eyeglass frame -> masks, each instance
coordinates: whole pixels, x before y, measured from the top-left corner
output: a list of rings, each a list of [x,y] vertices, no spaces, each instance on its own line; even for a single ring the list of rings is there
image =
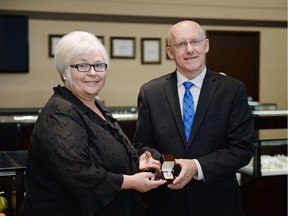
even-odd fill
[[[200,45],[202,41],[206,40],[208,38],[202,38],[204,39],[196,40],[192,40],[188,42],[181,42],[177,44],[168,45],[168,47],[174,46],[175,47],[180,49],[183,48],[187,48],[188,44],[189,44],[193,47]]]
[[[105,63],[87,64],[89,63],[81,63],[77,64],[71,64],[70,66],[71,68],[75,68],[80,72],[89,72],[91,69],[92,66],[93,68],[96,72],[103,72],[107,69],[108,65]],[[83,70],[79,70],[79,65],[86,65],[88,66],[89,64],[89,69],[84,71]],[[97,64],[98,66],[101,65],[105,65],[105,69],[104,70],[100,70],[96,69]]]

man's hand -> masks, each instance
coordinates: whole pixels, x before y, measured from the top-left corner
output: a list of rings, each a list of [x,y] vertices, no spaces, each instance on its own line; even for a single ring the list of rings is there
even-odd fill
[[[196,163],[194,160],[190,159],[175,159],[175,163],[181,167],[181,170],[179,174],[175,179],[172,184],[170,184],[167,186],[171,189],[180,189],[182,188],[191,181],[194,176],[197,175],[197,168]]]

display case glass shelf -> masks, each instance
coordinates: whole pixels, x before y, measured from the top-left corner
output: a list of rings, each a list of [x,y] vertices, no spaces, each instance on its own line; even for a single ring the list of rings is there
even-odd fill
[[[288,175],[288,168],[287,145],[287,139],[277,139],[275,140],[260,140],[255,142],[254,147],[254,156],[248,165],[244,167],[239,170],[240,172],[256,177],[265,176]]]

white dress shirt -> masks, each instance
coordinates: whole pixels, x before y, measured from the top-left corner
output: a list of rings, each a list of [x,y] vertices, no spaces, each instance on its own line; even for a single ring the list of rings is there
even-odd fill
[[[179,100],[181,113],[183,119],[183,97],[185,92],[185,88],[183,84],[184,82],[188,81],[193,83],[193,85],[190,89],[190,91],[193,97],[194,103],[194,112],[195,114],[197,110],[197,106],[201,89],[202,87],[203,81],[206,74],[206,65],[203,70],[198,76],[191,80],[189,80],[185,77],[178,71],[177,72],[177,81]],[[201,166],[197,159],[193,159],[196,163],[198,174],[198,175],[194,177],[195,179],[200,180],[204,180],[204,177]]]

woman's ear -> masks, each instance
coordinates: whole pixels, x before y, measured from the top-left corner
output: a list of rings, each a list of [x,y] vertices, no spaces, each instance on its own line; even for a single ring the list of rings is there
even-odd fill
[[[66,81],[66,77],[62,74],[61,78],[63,82]]]

